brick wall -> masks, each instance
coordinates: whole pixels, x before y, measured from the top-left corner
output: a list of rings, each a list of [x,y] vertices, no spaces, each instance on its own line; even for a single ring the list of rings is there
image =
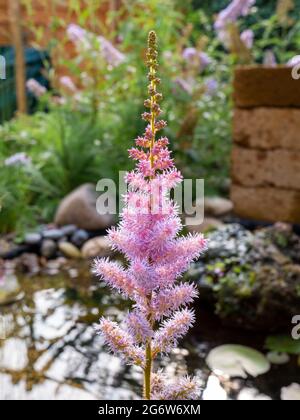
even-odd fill
[[[32,22],[37,26],[42,25],[47,28],[51,19],[51,17],[62,18],[69,22],[76,22],[77,18],[76,14],[70,12],[68,8],[68,0],[63,0],[57,5],[58,1],[48,0],[32,0],[32,8],[33,12],[31,16],[27,14],[24,7],[22,7],[22,25],[25,38],[30,42],[34,39],[30,32],[29,27]],[[0,0],[0,46],[11,44],[11,37],[8,10],[9,4],[9,0]],[[97,12],[99,19],[105,19],[107,11],[112,7],[118,8],[121,1],[117,0],[108,1],[102,1]],[[62,34],[59,30],[56,34],[58,39]],[[82,6],[84,9],[84,4],[86,0],[82,0]]]
[[[232,180],[231,197],[234,203],[236,213],[241,217],[272,222],[281,221],[300,223],[300,80],[294,80],[291,76],[291,69],[285,68],[259,68],[251,67],[236,70],[234,85],[234,96],[235,106],[233,124],[233,141],[231,174]]]

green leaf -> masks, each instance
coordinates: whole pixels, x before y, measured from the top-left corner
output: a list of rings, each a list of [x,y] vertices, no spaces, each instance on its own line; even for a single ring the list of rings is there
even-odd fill
[[[286,353],[291,354],[300,355],[300,340],[295,340],[291,337],[287,335],[274,335],[276,336],[271,336],[267,337],[265,344],[265,347],[270,350],[282,353]]]

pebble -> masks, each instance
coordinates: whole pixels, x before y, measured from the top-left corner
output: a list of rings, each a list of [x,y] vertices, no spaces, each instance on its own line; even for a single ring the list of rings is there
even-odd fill
[[[39,233],[26,233],[24,239],[25,244],[32,245],[38,245],[41,241],[42,239],[42,235]]]
[[[103,257],[109,256],[113,254],[108,238],[104,236],[101,236],[93,238],[86,242],[82,248],[82,254],[84,258],[88,258]]]
[[[79,249],[75,246],[72,244],[68,242],[62,242],[60,243],[59,244],[59,250],[67,257],[76,259],[81,258],[81,253]]]
[[[52,258],[56,255],[57,247],[57,246],[54,240],[50,239],[44,239],[41,246],[41,255],[45,257],[46,258]]]
[[[68,225],[61,227],[61,230],[64,236],[69,236],[73,235],[76,231],[77,229],[76,225]]]
[[[63,231],[60,229],[51,229],[43,232],[43,237],[46,239],[54,240],[58,240],[62,238],[64,235]]]
[[[82,229],[78,229],[80,230],[75,231],[71,238],[71,241],[76,247],[81,248],[84,243],[89,239],[89,235],[88,232]]]

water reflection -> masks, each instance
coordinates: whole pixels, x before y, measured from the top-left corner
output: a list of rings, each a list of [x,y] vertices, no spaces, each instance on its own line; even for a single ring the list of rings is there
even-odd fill
[[[86,274],[75,279],[73,276],[62,277],[24,278],[19,280],[26,295],[22,301],[11,305],[0,307],[0,314],[5,317],[9,326],[7,340],[0,340],[0,399],[138,399],[141,392],[142,375],[139,368],[124,366],[118,358],[106,352],[100,337],[95,335],[92,324],[97,321],[100,315],[105,314],[120,320],[127,305],[118,296],[113,296],[104,288],[100,286]],[[203,399],[267,399],[278,395],[280,391],[280,382],[287,383],[296,382],[293,366],[278,367],[273,371],[258,379],[238,380],[230,380],[216,376],[209,371],[204,360],[210,348],[225,342],[239,342],[249,345],[249,335],[244,337],[235,332],[235,338],[229,337],[231,333],[223,329],[215,318],[202,312],[197,315],[199,323],[180,348],[174,350],[168,358],[164,358],[161,363],[169,377],[181,374],[196,373],[201,386]],[[280,381],[278,374],[280,367],[285,373],[285,380]],[[274,389],[274,374],[278,383]]]

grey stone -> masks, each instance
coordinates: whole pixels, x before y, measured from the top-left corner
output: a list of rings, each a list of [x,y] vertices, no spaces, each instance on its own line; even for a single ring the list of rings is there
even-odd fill
[[[110,244],[107,237],[103,236],[99,236],[91,239],[85,243],[82,249],[82,254],[84,258],[88,258],[103,257],[109,256],[113,254],[113,252],[110,246]]]
[[[93,231],[102,230],[107,228],[113,224],[115,220],[115,216],[106,214],[101,216],[97,211],[96,206],[97,198],[96,187],[92,184],[84,184],[72,192],[63,199],[58,208],[55,217],[55,224],[59,226],[70,224],[75,224],[78,228]]]
[[[64,235],[63,231],[60,229],[50,229],[43,232],[43,237],[46,239],[57,240],[61,239]]]
[[[45,257],[46,258],[51,258],[55,256],[57,251],[57,246],[54,240],[50,239],[44,239],[41,246],[41,255]]]
[[[205,198],[204,207],[205,215],[215,216],[216,217],[220,217],[232,212],[233,208],[233,204],[230,200],[220,197],[207,197]]]
[[[78,229],[80,230],[75,231],[72,236],[71,238],[71,242],[76,246],[80,248],[89,238],[89,234],[84,230],[82,229]]]
[[[40,233],[27,233],[24,238],[24,242],[29,245],[38,245],[41,241],[42,237]]]
[[[76,225],[65,225],[67,226],[63,226],[62,225],[61,230],[65,236],[70,236],[74,234],[77,229]]]

